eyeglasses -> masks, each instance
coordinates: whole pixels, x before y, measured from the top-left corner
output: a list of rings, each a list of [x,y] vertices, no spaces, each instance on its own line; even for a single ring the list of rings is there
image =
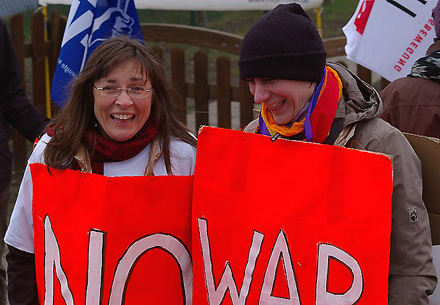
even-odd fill
[[[123,91],[121,90],[126,90],[127,93],[130,97],[135,98],[142,98],[147,97],[149,93],[153,90],[152,88],[148,89],[143,88],[145,87],[139,86],[135,86],[126,88],[122,88],[115,86],[106,86],[99,88],[95,86],[92,86],[96,89],[104,96],[109,97],[115,97],[119,95]]]

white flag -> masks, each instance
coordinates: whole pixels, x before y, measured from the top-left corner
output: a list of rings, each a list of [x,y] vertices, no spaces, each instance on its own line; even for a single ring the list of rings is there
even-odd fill
[[[347,58],[375,72],[390,81],[406,76],[410,71],[413,64],[417,59],[425,55],[428,48],[433,42],[435,34],[431,13],[438,0],[419,0],[415,1],[401,0],[360,0],[354,15],[342,30],[347,38],[347,43],[345,47]]]

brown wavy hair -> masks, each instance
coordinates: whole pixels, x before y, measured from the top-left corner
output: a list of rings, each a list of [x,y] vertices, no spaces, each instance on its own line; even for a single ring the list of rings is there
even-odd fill
[[[87,128],[92,128],[97,122],[94,112],[93,86],[96,81],[105,78],[115,66],[133,59],[139,64],[142,73],[146,73],[152,85],[152,105],[149,120],[153,120],[158,123],[159,130],[158,135],[162,140],[162,152],[168,174],[172,174],[170,156],[170,140],[171,134],[196,148],[196,140],[187,127],[179,118],[183,116],[183,111],[172,97],[171,88],[165,74],[165,70],[161,60],[150,47],[144,45],[141,41],[124,36],[119,36],[107,40],[100,44],[93,52],[78,77],[74,80],[70,89],[66,105],[52,120],[50,125],[54,132],[53,136],[46,147],[44,155],[46,164],[52,168],[61,169],[72,168],[75,155],[80,146],[85,144],[85,133]]]

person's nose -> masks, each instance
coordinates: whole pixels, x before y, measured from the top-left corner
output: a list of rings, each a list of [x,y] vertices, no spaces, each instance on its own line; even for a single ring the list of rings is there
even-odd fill
[[[128,91],[124,89],[123,89],[117,97],[116,104],[117,105],[124,109],[129,108],[133,103],[132,98],[128,95]]]
[[[263,84],[256,82],[254,85],[253,92],[252,92],[254,96],[254,102],[260,104],[266,102],[270,97],[270,93],[264,85],[265,84]]]

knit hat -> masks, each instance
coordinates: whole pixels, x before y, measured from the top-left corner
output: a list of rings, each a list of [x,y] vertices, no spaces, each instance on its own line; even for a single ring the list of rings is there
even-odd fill
[[[301,6],[295,3],[289,4],[280,4],[257,21],[250,29],[245,36],[242,42],[239,61],[240,75],[241,79],[258,78],[275,78],[310,81],[319,83],[322,77],[324,71],[326,59],[326,54],[321,37],[313,23]]]
[[[440,1],[438,1],[438,2],[434,8],[433,7],[432,14],[433,20],[436,36],[438,38],[440,38]]]

